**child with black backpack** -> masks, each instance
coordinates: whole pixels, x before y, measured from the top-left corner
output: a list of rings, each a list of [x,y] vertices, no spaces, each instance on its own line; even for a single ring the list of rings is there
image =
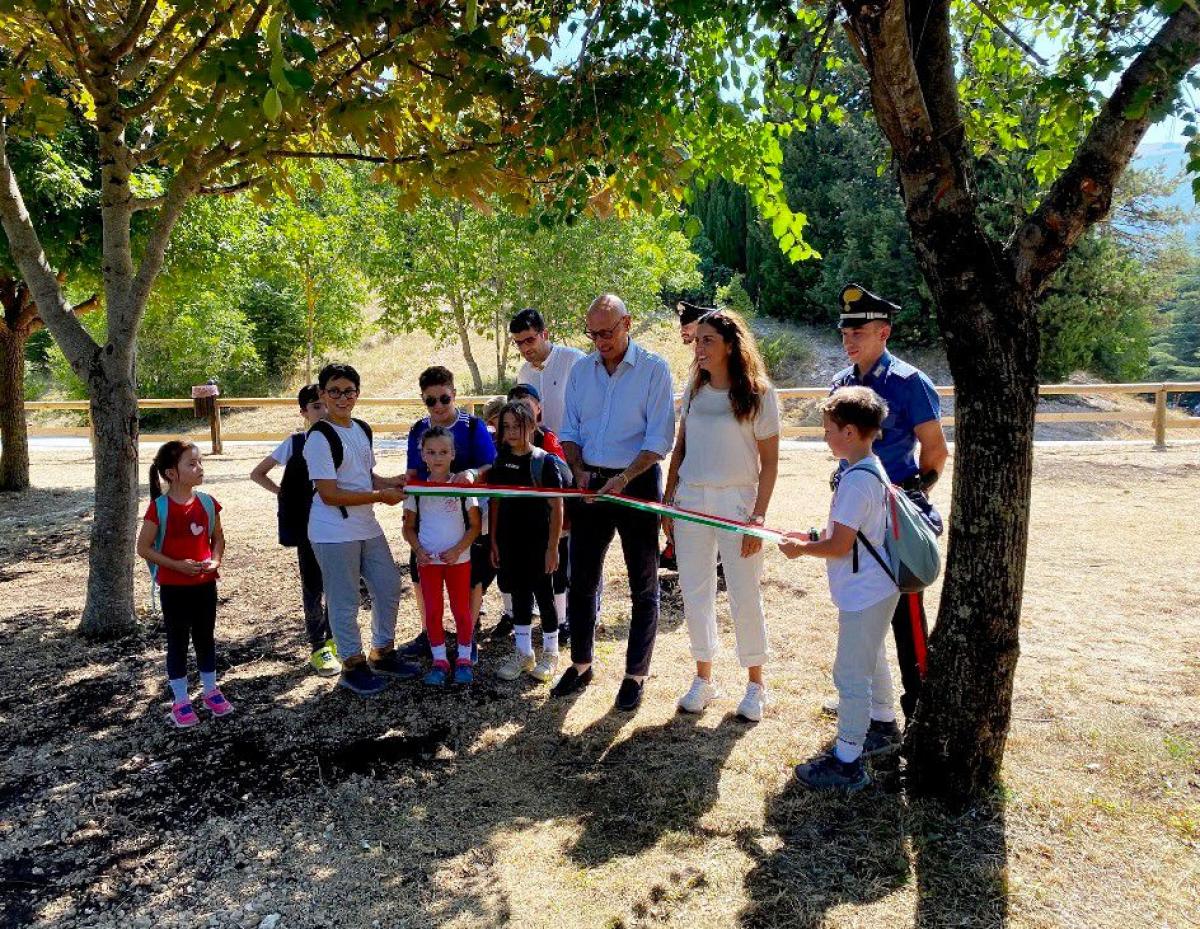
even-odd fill
[[[800,783],[812,789],[857,791],[871,783],[862,758],[891,750],[898,741],[891,677],[884,644],[901,591],[883,559],[889,524],[889,484],[871,447],[887,414],[887,403],[869,387],[840,387],[821,404],[826,443],[835,455],[847,462],[832,503],[826,531],[790,532],[779,546],[788,558],[809,555],[826,559],[831,596],[839,611],[838,642],[832,675],[839,695],[837,740],[831,752],[795,768]]]
[[[159,585],[163,618],[167,639],[166,670],[173,701],[166,720],[178,728],[190,728],[199,722],[189,696],[187,674],[187,654],[189,639],[193,645],[203,688],[203,704],[214,717],[226,716],[234,710],[217,685],[214,635],[217,600],[216,581],[225,546],[219,505],[211,496],[196,490],[204,478],[200,449],[193,443],[170,441],[159,447],[150,469],[151,498],[137,541],[137,554],[149,563],[153,581]],[[165,494],[162,487],[163,479],[169,484]]]
[[[492,563],[498,568],[502,588],[512,595],[515,654],[496,671],[501,680],[515,680],[525,673],[544,683],[555,677],[559,659],[559,619],[554,592],[554,576],[559,564],[559,545],[563,521],[563,501],[560,496],[545,499],[493,498],[490,507]],[[500,450],[487,478],[497,486],[563,488],[569,483],[564,476],[570,472],[563,460],[532,444],[537,424],[528,404],[519,400],[508,402],[501,412]],[[532,643],[532,609],[535,598],[540,610],[543,649],[541,660],[536,659]]]
[[[446,593],[455,623],[457,654],[452,683],[461,687],[473,682],[472,652],[474,617],[471,607],[471,546],[480,534],[482,520],[478,500],[473,497],[408,496],[404,504],[404,535],[410,546],[418,567],[426,633],[432,654],[432,668],[423,680],[430,686],[444,686],[451,675],[442,621],[445,604],[443,588]],[[428,482],[448,485],[455,453],[454,433],[442,426],[430,426],[420,438],[420,453],[429,473]]]
[[[253,481],[277,496],[278,538],[282,546],[297,549],[306,631],[311,649],[310,664],[320,677],[335,677],[341,672],[324,602],[322,576],[308,536],[308,523],[313,497],[313,489],[303,451],[307,432],[299,431],[289,436],[254,468],[250,476]],[[301,414],[309,427],[324,419],[326,410],[315,383],[300,388],[298,399]],[[284,466],[281,482],[277,485],[269,475],[276,466]]]

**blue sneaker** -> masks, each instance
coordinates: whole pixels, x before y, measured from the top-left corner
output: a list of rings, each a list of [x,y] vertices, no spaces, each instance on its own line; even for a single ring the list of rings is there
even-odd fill
[[[425,659],[431,657],[431,651],[428,639],[427,633],[423,630],[413,639],[398,648],[398,653],[402,658]]]
[[[448,662],[437,661],[423,679],[423,683],[429,686],[436,687],[442,687],[446,685],[450,674],[450,667]]]
[[[385,680],[377,675],[364,663],[356,663],[348,667],[343,665],[338,682],[338,686],[345,688],[360,696],[367,697],[375,696],[384,690],[387,685]]]
[[[453,676],[453,684],[456,686],[470,686],[473,682],[473,669],[471,665],[465,662],[456,664]]]
[[[420,665],[405,661],[394,650],[370,660],[371,669],[377,674],[390,676],[402,680],[411,680],[420,676],[422,670]]]
[[[802,784],[810,789],[823,791],[840,790],[849,793],[857,792],[870,784],[870,778],[866,771],[861,758],[851,762],[841,762],[832,751],[820,757],[795,768],[795,775]]]

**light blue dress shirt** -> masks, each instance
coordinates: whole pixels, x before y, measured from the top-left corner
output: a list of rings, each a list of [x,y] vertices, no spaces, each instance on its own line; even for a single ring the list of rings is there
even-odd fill
[[[573,443],[581,447],[584,463],[599,468],[626,468],[643,449],[665,457],[671,450],[674,438],[675,416],[672,382],[668,365],[663,358],[643,349],[631,340],[624,357],[613,374],[609,375],[598,351],[588,354],[572,368],[566,388],[563,427],[559,434],[560,441]]]

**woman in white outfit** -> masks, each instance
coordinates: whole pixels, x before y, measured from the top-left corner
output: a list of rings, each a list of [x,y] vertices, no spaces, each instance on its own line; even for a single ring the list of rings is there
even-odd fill
[[[762,526],[777,477],[780,421],[776,392],[769,381],[752,333],[739,314],[719,309],[699,318],[694,344],[695,358],[681,407],[681,418],[666,484],[665,501],[684,508]],[[680,710],[699,713],[720,694],[712,681],[712,663],[719,647],[716,617],[717,567],[718,552],[724,567],[739,663],[748,670],[748,686],[737,714],[754,722],[761,719],[767,696],[761,669],[769,654],[760,586],[763,564],[762,541],[750,536],[688,522],[664,520],[664,531],[674,539],[679,569],[679,582],[697,677],[678,703]]]

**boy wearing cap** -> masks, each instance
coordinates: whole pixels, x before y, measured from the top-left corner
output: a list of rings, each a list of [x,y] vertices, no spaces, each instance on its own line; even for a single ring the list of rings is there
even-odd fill
[[[926,495],[940,477],[949,453],[940,420],[940,401],[931,379],[923,372],[891,354],[887,348],[894,315],[901,308],[854,283],[841,290],[839,325],[849,366],[834,377],[830,392],[846,386],[868,386],[886,402],[889,411],[873,447],[891,482],[899,486],[920,506],[938,533],[942,531],[942,519]],[[892,622],[903,689],[901,704],[906,720],[911,718],[917,704],[926,667],[927,621],[921,592],[901,595]],[[872,722],[872,736],[899,744],[899,732],[893,721],[889,726]],[[831,481],[835,487],[847,464],[842,460]]]

